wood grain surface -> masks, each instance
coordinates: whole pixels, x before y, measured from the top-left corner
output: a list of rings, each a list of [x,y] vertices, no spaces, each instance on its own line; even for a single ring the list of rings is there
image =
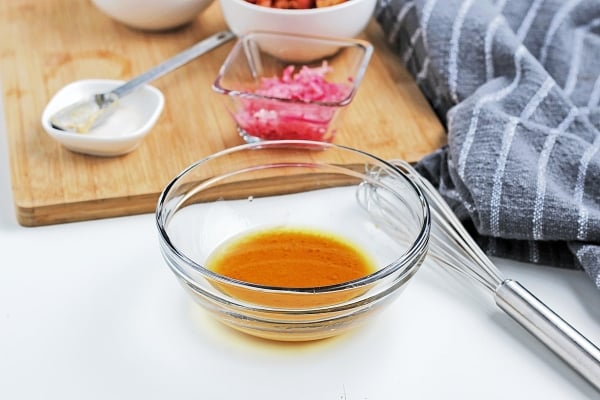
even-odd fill
[[[125,156],[105,158],[77,154],[62,147],[43,131],[39,120],[45,105],[60,88],[74,80],[91,78],[128,79],[144,71],[213,33],[226,28],[217,1],[191,24],[180,29],[157,33],[144,32],[128,28],[102,14],[87,0],[21,0],[0,2],[0,75],[14,203],[18,221],[25,227],[154,212],[159,193],[177,173],[194,161],[225,148],[241,144],[233,122],[226,112],[220,96],[211,90],[211,85],[234,42],[229,43],[152,83],[165,94],[165,109],[156,126],[138,149]],[[353,102],[341,115],[338,121],[339,130],[334,142],[367,151],[385,159],[400,158],[413,162],[445,143],[446,136],[442,126],[410,76],[402,66],[399,57],[390,51],[377,24],[373,20],[361,37],[374,45],[375,51],[362,84]]]

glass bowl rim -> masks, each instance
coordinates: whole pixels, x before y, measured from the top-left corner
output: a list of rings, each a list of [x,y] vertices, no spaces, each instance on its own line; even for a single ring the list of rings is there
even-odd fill
[[[304,140],[274,140],[243,144],[228,148],[212,154],[198,160],[187,167],[174,177],[165,187],[161,193],[158,200],[155,213],[155,221],[159,234],[161,249],[164,253],[166,247],[171,254],[204,277],[222,283],[246,289],[282,294],[297,294],[301,293],[322,294],[334,293],[349,289],[354,289],[370,285],[382,280],[396,272],[402,272],[396,279],[401,280],[419,267],[421,258],[426,255],[430,237],[431,221],[430,209],[426,198],[419,186],[412,178],[397,166],[365,151],[342,145],[325,142]],[[209,161],[235,152],[239,152],[251,149],[274,148],[317,148],[321,151],[328,149],[336,149],[357,154],[382,164],[402,177],[416,196],[418,200],[419,209],[422,213],[423,221],[415,238],[405,252],[382,268],[372,273],[357,279],[333,285],[310,287],[283,287],[263,285],[236,280],[214,272],[184,254],[171,242],[163,220],[180,208],[173,210],[167,216],[164,212],[166,200],[172,188],[178,184],[186,175],[194,169]],[[180,268],[176,267],[178,271],[174,271],[179,277],[196,285],[196,280]],[[387,185],[383,185],[393,193],[397,193]],[[169,263],[170,269],[174,267]],[[224,294],[221,296],[230,297]]]
[[[222,64],[216,77],[211,86],[214,92],[232,97],[237,97],[251,99],[274,100],[288,103],[314,105],[329,107],[338,107],[348,105],[354,97],[363,79],[374,50],[373,45],[366,40],[354,38],[343,38],[303,34],[294,34],[290,33],[255,30],[246,33],[240,36],[230,51],[225,60]],[[319,42],[335,44],[346,47],[355,47],[363,50],[363,54],[357,70],[352,78],[351,85],[352,89],[345,98],[334,102],[308,101],[256,94],[250,91],[230,89],[222,85],[223,78],[228,67],[232,64],[234,55],[239,52],[244,42],[255,36],[261,36],[284,37],[311,41],[316,43]]]

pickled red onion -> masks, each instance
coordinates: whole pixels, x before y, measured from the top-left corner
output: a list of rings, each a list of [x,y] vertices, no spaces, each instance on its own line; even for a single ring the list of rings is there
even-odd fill
[[[264,139],[287,139],[330,140],[333,132],[328,132],[328,127],[339,107],[338,103],[345,99],[351,94],[352,86],[348,84],[328,82],[325,78],[326,73],[331,72],[331,67],[325,61],[321,66],[312,68],[303,65],[298,72],[294,73],[294,66],[289,66],[284,69],[281,77],[276,76],[262,79],[260,87],[252,92],[265,98],[242,99],[242,106],[235,116],[238,125],[249,135]]]

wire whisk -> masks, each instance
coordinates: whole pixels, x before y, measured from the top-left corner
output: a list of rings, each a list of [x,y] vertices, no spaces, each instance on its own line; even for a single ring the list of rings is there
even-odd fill
[[[440,264],[470,279],[491,292],[498,307],[505,312],[552,350],[576,371],[600,391],[600,349],[554,312],[519,283],[511,279],[505,279],[493,263],[475,242],[446,202],[432,184],[421,176],[410,164],[400,160],[390,162],[412,179],[424,194],[430,209],[432,223],[429,247],[429,254]],[[387,233],[400,240],[407,234],[402,231],[401,215],[403,211],[373,186],[366,184],[360,187],[357,197],[359,202]],[[375,175],[381,171],[370,171]]]

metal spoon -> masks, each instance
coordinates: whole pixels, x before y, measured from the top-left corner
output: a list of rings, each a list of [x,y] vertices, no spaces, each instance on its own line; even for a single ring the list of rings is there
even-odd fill
[[[89,98],[78,101],[60,110],[50,118],[51,125],[57,129],[79,133],[85,133],[105,121],[118,105],[120,99],[139,87],[170,72],[235,37],[234,33],[227,31],[223,31],[213,35],[169,59],[122,85],[109,92],[94,94]]]

